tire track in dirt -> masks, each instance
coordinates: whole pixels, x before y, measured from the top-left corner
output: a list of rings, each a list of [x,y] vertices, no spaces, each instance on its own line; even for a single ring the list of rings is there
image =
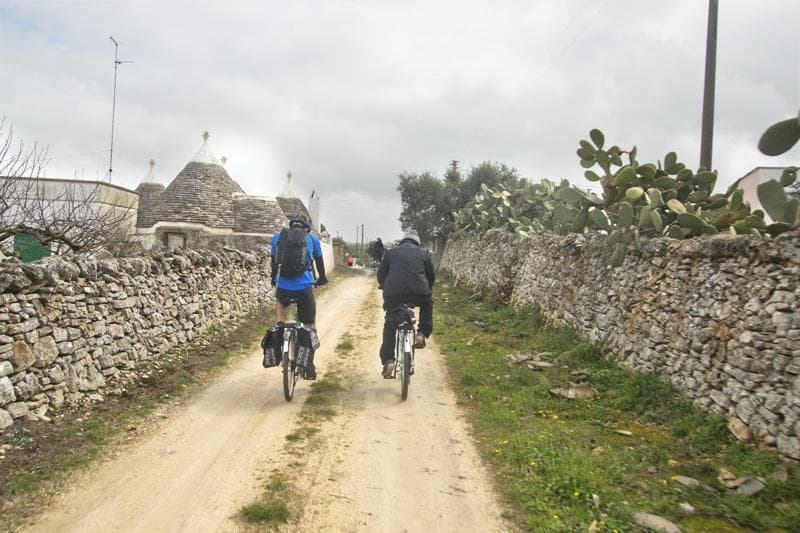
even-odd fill
[[[305,501],[299,523],[290,524],[285,531],[507,531],[511,528],[501,517],[501,510],[491,489],[491,482],[472,442],[465,422],[459,415],[455,396],[448,385],[443,360],[434,341],[416,354],[416,375],[412,377],[408,400],[401,402],[399,381],[381,379],[378,354],[383,320],[380,295],[370,277],[369,303],[359,314],[358,325],[349,332],[356,343],[351,355],[331,362],[329,368],[336,370],[348,392],[337,409],[340,413],[314,438],[323,445],[309,451],[302,474],[295,473],[295,483]]]

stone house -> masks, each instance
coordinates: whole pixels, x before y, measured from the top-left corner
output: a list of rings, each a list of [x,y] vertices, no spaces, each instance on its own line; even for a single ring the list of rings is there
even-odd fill
[[[291,173],[285,191],[276,197],[254,196],[246,194],[237,182],[233,180],[224,167],[225,159],[218,159],[212,152],[208,143],[208,133],[204,132],[202,146],[166,188],[155,177],[152,159],[150,171],[136,189],[140,197],[136,225],[136,234],[140,237],[145,248],[162,245],[172,249],[179,247],[185,249],[213,249],[225,246],[241,249],[250,249],[269,245],[274,232],[285,226],[291,217],[298,214],[310,216],[319,231],[319,203],[312,198],[318,216],[311,216],[307,207],[291,190]],[[323,236],[323,250],[327,241]]]

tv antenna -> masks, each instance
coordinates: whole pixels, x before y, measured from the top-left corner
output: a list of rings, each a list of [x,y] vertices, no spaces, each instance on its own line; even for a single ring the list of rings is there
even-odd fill
[[[120,60],[118,56],[118,48],[119,44],[117,40],[115,40],[113,36],[109,36],[110,40],[114,43],[115,47],[114,74],[113,94],[112,103],[112,114],[110,146],[110,157],[108,175],[109,184],[111,180],[113,165],[113,143],[114,135],[116,95],[117,73],[118,65],[125,63],[132,63],[132,60]]]

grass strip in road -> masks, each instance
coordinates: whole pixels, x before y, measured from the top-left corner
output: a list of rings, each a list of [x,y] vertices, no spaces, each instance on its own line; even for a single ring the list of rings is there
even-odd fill
[[[286,442],[282,453],[285,466],[278,466],[273,470],[262,494],[254,501],[242,507],[239,514],[244,528],[282,528],[282,524],[299,522],[305,501],[313,496],[313,488],[303,487],[302,480],[307,474],[302,468],[308,464],[304,458],[319,456],[320,448],[327,444],[323,432],[324,426],[334,420],[347,397],[354,375],[346,370],[344,363],[357,348],[358,342],[369,338],[346,330],[338,339],[334,351],[336,357],[330,361],[318,380],[310,383],[310,391],[297,415],[297,422],[291,432],[286,435]],[[373,293],[359,306],[357,319],[362,329],[369,331],[378,308]],[[362,277],[368,274],[359,269],[353,269],[342,272],[340,279],[350,277]],[[287,508],[287,515],[267,513],[263,509]],[[303,493],[311,491],[309,495]]]
[[[341,402],[346,391],[341,382],[340,372],[333,361],[327,372],[319,379],[310,383],[310,391],[297,416],[297,425],[291,433],[287,434],[284,453],[286,457],[310,457],[323,443],[320,433],[324,423],[333,419],[337,413],[336,407]],[[240,508],[240,516],[246,525],[277,526],[299,516],[302,510],[303,499],[299,493],[295,479],[302,471],[303,462],[295,461],[286,467],[280,467],[274,470],[263,492],[258,499]],[[345,332],[340,338],[335,350],[338,356],[346,354],[354,349],[349,332]]]
[[[147,418],[160,406],[174,400],[183,398],[198,389],[233,358],[251,352],[257,345],[266,328],[274,319],[274,309],[270,306],[257,309],[241,319],[222,326],[213,326],[186,345],[137,366],[140,380],[122,385],[118,394],[105,393],[104,400],[79,409],[62,409],[51,412],[52,423],[17,421],[14,426],[2,434],[0,443],[10,445],[0,466],[0,518],[8,528],[41,511],[43,494],[58,488],[44,485],[45,481],[62,482],[66,474],[93,461],[107,446],[120,440],[129,440],[146,430]]]
[[[498,489],[506,500],[509,520],[530,531],[633,531],[632,513],[639,511],[658,514],[680,525],[686,531],[800,531],[800,473],[795,467],[784,468],[775,453],[763,452],[730,436],[725,419],[698,411],[677,389],[654,376],[622,369],[601,355],[598,349],[569,329],[547,329],[536,308],[512,309],[505,305],[474,300],[451,280],[443,279],[435,294],[436,336],[447,362],[449,371],[472,425],[481,453],[496,475]],[[746,496],[728,490],[716,479],[721,467],[739,476],[760,476],[767,487],[758,495]],[[572,400],[552,395],[550,389],[570,387],[571,371],[585,375],[598,394],[592,398]],[[507,362],[506,356],[515,352],[539,354],[545,363],[539,371]],[[679,483],[680,475],[698,480],[701,484],[690,488]],[[689,503],[697,512],[688,516],[680,510],[680,503]]]

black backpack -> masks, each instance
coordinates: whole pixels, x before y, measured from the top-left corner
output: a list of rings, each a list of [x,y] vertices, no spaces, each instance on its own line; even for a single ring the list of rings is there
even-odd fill
[[[276,263],[280,266],[279,273],[281,277],[292,278],[299,276],[308,270],[308,261],[309,257],[306,238],[307,234],[303,228],[294,227],[296,228],[283,228],[280,233],[277,243]]]

